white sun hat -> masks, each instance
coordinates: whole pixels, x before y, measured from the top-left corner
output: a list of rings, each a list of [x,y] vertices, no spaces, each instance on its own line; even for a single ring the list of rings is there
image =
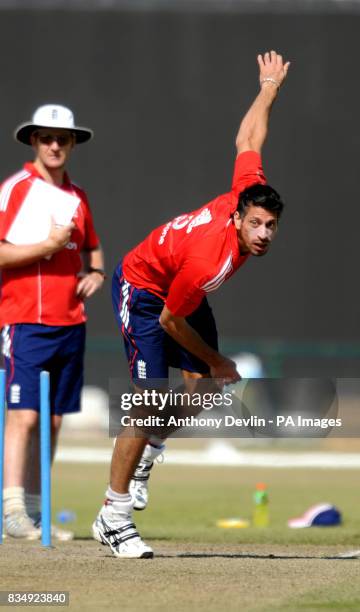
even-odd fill
[[[14,139],[24,144],[31,145],[30,136],[37,128],[67,129],[74,133],[77,144],[83,143],[89,140],[93,137],[93,131],[86,127],[76,126],[73,113],[70,109],[60,105],[54,104],[49,104],[39,107],[34,113],[31,121],[19,125],[14,132]]]

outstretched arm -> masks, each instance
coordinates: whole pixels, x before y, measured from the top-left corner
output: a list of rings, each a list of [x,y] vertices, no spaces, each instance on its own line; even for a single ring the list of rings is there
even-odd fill
[[[285,79],[291,62],[284,63],[282,56],[273,51],[258,56],[259,76],[261,90],[243,119],[240,126],[236,141],[237,154],[250,150],[260,153],[267,135],[269,118],[271,109],[280,87]]]
[[[165,304],[159,320],[160,324],[167,334],[171,336],[176,342],[203,361],[209,365],[211,378],[221,379],[226,383],[234,383],[242,379],[237,371],[235,362],[219,353],[208,345],[193,328],[189,325],[184,317],[174,316]]]

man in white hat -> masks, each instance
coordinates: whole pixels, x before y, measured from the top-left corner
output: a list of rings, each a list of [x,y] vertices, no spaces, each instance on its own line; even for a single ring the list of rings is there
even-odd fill
[[[55,104],[49,104],[36,109],[32,121],[19,125],[14,134],[16,140],[33,148],[36,159],[3,183],[0,192],[0,258],[1,280],[0,325],[2,329],[3,351],[7,377],[7,398],[8,412],[5,435],[4,507],[5,529],[9,536],[37,540],[41,535],[39,457],[39,376],[42,369],[50,372],[52,454],[53,458],[63,414],[80,411],[80,395],[83,379],[83,363],[85,335],[85,323],[84,300],[100,289],[104,281],[103,256],[86,195],[83,190],[71,182],[65,170],[65,166],[75,145],[91,140],[93,133],[89,128],[75,126],[73,114],[68,108]],[[11,227],[35,182],[39,185],[39,179],[77,198],[79,202],[70,224],[59,226],[52,220],[48,238],[29,244],[20,244],[7,240]],[[59,540],[71,539],[73,533],[52,526],[52,535]],[[83,271],[82,252],[87,266]]]

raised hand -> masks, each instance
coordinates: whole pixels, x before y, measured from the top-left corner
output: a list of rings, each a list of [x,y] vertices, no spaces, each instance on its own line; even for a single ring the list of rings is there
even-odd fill
[[[282,55],[278,54],[276,51],[272,50],[273,51],[267,52],[263,55],[259,54],[257,58],[260,72],[259,77],[260,85],[271,84],[280,88],[287,75],[290,64],[290,62],[284,63]]]

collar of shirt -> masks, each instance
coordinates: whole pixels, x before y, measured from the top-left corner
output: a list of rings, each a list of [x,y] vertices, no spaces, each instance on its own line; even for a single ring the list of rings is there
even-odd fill
[[[35,166],[33,162],[26,162],[24,165],[24,169],[26,170],[33,176],[40,179],[45,180],[44,178],[39,172]],[[70,179],[67,173],[65,171],[64,174],[63,185],[60,187],[63,189],[68,189],[72,187]]]

